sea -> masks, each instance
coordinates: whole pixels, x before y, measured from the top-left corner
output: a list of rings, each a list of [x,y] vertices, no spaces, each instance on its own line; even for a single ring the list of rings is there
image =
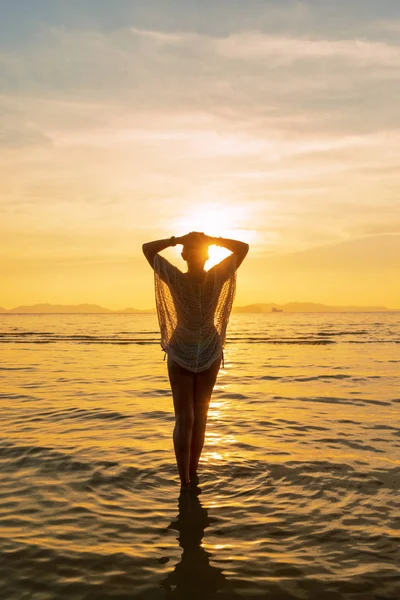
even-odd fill
[[[131,600],[261,598],[275,600],[396,600],[400,599],[400,313],[284,313],[232,314],[228,327],[224,365],[219,372],[210,405],[205,443],[199,467],[199,483],[189,491],[181,491],[173,445],[174,410],[156,314],[0,314],[0,599],[7,600]]]

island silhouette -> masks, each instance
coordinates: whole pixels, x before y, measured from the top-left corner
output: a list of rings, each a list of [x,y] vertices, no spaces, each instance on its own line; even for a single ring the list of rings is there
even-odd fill
[[[391,309],[384,306],[355,306],[351,305],[345,306],[328,305],[319,303],[305,302],[290,302],[285,304],[267,303],[258,303],[242,306],[233,306],[232,313],[297,313],[304,312],[311,313],[334,312],[400,312],[400,309]],[[43,303],[31,305],[21,305],[11,309],[7,309],[0,306],[0,313],[3,314],[107,314],[151,314],[156,312],[155,308],[143,309],[129,308],[114,310],[106,308],[96,304],[83,303],[83,304],[70,305]]]

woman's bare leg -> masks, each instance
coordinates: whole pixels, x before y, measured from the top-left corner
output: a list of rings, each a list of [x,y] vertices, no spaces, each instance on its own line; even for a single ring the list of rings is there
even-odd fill
[[[194,479],[197,474],[197,469],[204,443],[209,404],[220,366],[221,357],[212,364],[210,368],[205,371],[196,374],[194,382],[194,419],[192,436],[191,441],[190,454],[189,471],[190,477]]]
[[[173,435],[173,440],[179,475],[182,485],[188,484],[190,480],[189,469],[190,446],[191,442],[194,419],[193,395],[194,387],[194,374],[182,368],[176,363],[168,357],[168,372],[173,396],[175,415],[175,425]]]

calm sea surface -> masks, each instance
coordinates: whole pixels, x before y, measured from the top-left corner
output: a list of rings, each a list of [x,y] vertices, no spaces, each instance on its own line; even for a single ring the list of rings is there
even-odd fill
[[[205,444],[199,468],[199,490],[181,494],[172,438],[175,414],[155,315],[0,315],[0,484],[0,600],[51,600],[267,598],[273,600],[333,600],[337,599],[398,600],[400,594],[400,313],[283,314],[231,315],[223,369],[219,373],[210,407]]]

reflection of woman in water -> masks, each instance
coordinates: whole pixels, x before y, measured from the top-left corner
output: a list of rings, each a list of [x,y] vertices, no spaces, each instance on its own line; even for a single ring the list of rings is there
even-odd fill
[[[236,288],[236,271],[248,252],[249,244],[235,240],[211,237],[200,232],[192,232],[181,237],[173,237],[143,244],[143,252],[154,270],[156,305],[161,334],[161,345],[168,357],[168,372],[173,396],[175,415],[175,425],[173,439],[180,480],[183,488],[198,482],[197,469],[204,442],[209,403],[223,356],[223,351],[227,326]],[[187,263],[188,269],[185,274],[158,253],[164,249],[177,244],[183,244],[182,257]],[[211,244],[226,247],[232,254],[207,271],[203,268],[208,256],[208,248]]]
[[[180,562],[169,572],[161,583],[168,599],[176,598],[196,600],[212,600],[217,597],[218,591],[229,589],[229,582],[220,568],[210,564],[211,554],[203,547],[202,542],[204,531],[210,524],[207,509],[201,505],[196,493],[189,493],[182,491],[179,498],[179,518],[169,524],[168,529],[179,531],[178,541],[183,550]],[[167,557],[163,557],[160,562],[168,561]]]

